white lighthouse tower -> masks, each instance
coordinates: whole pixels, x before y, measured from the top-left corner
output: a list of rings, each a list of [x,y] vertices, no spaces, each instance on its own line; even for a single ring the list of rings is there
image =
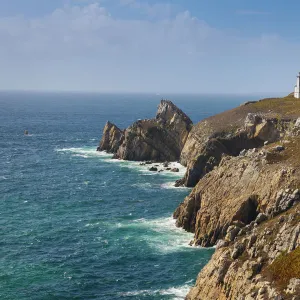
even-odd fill
[[[294,97],[299,99],[300,97],[300,71],[299,74],[297,77],[297,82],[295,86]]]

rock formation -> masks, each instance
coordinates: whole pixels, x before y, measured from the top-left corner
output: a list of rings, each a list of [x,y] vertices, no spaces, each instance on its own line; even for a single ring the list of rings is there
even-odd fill
[[[124,139],[124,133],[115,125],[108,121],[105,126],[103,131],[103,135],[98,148],[97,147],[97,151],[106,151],[109,153],[115,153],[118,149],[122,143]]]
[[[179,160],[180,155],[192,126],[192,121],[178,108],[170,101],[162,100],[158,108],[157,114],[155,119],[139,120],[122,132],[115,126],[110,123],[105,126],[102,139],[100,143],[99,150],[104,150],[115,153],[114,157],[127,160],[140,161],[148,160],[164,162],[165,161],[175,161]]]
[[[195,299],[199,300],[236,299],[260,299],[264,300],[273,299],[299,299],[300,291],[300,280],[299,276],[300,258],[300,213],[299,204],[287,212],[282,214],[255,227],[251,230],[240,232],[233,242],[225,243],[218,243],[217,249],[211,260],[203,269],[199,275],[195,286],[189,293],[186,299],[190,300]]]
[[[247,103],[234,109],[206,119],[193,126],[191,120],[170,101],[161,101],[155,119],[137,121],[123,132],[110,122],[105,127],[99,149],[114,153],[116,158],[131,160],[145,160],[145,165],[155,161],[179,161],[188,168],[185,176],[175,184],[195,187],[174,212],[177,225],[194,234],[194,238],[191,244],[207,247],[216,246],[216,251],[210,261],[200,273],[195,285],[185,299],[210,300],[227,299],[250,300],[284,299],[300,300],[300,156],[300,102],[289,96],[284,98],[275,98]],[[157,167],[152,165],[152,171],[158,171]],[[166,170],[171,168],[165,163]]]
[[[191,244],[207,247],[216,245],[216,251],[210,261],[200,273],[195,286],[191,290],[186,299],[208,300],[227,299],[299,299],[300,285],[300,169],[300,139],[297,121],[289,119],[281,120],[274,118],[267,119],[258,114],[252,114],[247,116],[240,132],[247,135],[248,139],[265,141],[260,147],[241,151],[239,155],[226,152],[226,148],[219,147],[220,161],[211,166],[202,176],[191,193],[179,206],[174,213],[177,225],[195,234]]]

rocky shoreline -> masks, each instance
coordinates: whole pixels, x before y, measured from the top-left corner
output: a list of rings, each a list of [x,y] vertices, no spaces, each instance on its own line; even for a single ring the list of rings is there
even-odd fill
[[[188,117],[170,101],[161,100],[155,119],[139,120],[123,131],[109,121],[105,126],[102,138],[98,150],[113,153],[115,158],[138,161],[145,161],[145,165],[159,162],[164,163],[164,168],[151,167],[153,172],[166,171],[178,172],[169,168],[167,161],[178,161],[187,168],[184,177],[176,182],[176,186],[194,187],[191,192],[173,213],[177,226],[195,234],[192,244],[208,247],[216,246],[216,251],[209,263],[199,274],[196,284],[189,293],[186,299],[299,299],[300,289],[300,169],[300,103],[290,95],[288,97],[267,99],[242,105],[234,109],[206,119],[194,125]]]

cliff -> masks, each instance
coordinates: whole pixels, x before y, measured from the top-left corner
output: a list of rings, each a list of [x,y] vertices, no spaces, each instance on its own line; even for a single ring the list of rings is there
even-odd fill
[[[170,101],[162,100],[157,110],[156,119],[139,120],[122,132],[114,125],[105,126],[101,142],[98,150],[102,151],[103,150],[115,153],[115,158],[127,160],[140,161],[148,160],[164,162],[165,161],[175,161],[179,160],[181,152],[184,146],[189,133],[192,127],[192,122],[186,114],[185,114]]]
[[[299,204],[285,213],[283,213],[272,219],[255,226],[252,230],[238,235],[234,242],[219,243],[216,251],[209,263],[203,269],[199,275],[195,286],[189,293],[186,298],[187,300],[198,299],[208,300],[227,299],[259,299],[263,300],[274,299],[299,299],[300,291],[300,240],[299,236],[300,228],[300,213]]]
[[[180,157],[180,162],[187,167],[187,171],[183,179],[177,182],[177,185],[182,185],[194,187],[201,178],[219,164],[224,153],[233,156],[238,155],[242,149],[250,149],[256,147],[261,147],[266,141],[271,142],[280,138],[280,135],[271,135],[267,132],[273,129],[271,127],[280,129],[282,125],[296,119],[300,114],[300,105],[293,96],[289,96],[282,98],[276,98],[264,99],[257,102],[250,102],[233,109],[211,117],[201,121],[193,127],[188,137]],[[248,121],[249,127],[245,126]]]
[[[191,120],[170,101],[161,101],[155,119],[137,121],[123,132],[110,122],[105,127],[99,149],[115,153],[115,157],[124,159],[164,161],[178,160],[187,167],[187,173],[175,184],[195,187],[178,207],[174,213],[177,225],[194,234],[193,245],[205,247],[216,246],[216,252],[206,266],[200,273],[195,285],[185,299],[221,300],[226,299],[287,299],[300,300],[300,156],[300,101],[289,95],[283,98],[266,99],[256,102],[250,102],[236,108],[206,119],[193,126]]]
[[[300,182],[300,161],[299,157],[300,149],[300,119],[290,118],[283,119],[278,117],[268,116],[258,113],[249,113],[240,129],[250,140],[259,139],[269,141],[258,148],[240,151],[240,155],[220,154],[220,161],[202,176],[191,193],[179,206],[174,213],[178,225],[189,231],[195,233],[192,244],[206,247],[216,245],[216,251],[210,261],[200,273],[195,286],[191,290],[186,299],[201,299],[205,300],[226,299],[299,299],[300,289]]]

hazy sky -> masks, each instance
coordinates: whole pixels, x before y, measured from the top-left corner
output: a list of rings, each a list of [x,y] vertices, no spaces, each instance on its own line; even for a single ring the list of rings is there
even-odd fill
[[[0,0],[0,89],[14,89],[137,92],[181,92],[254,93],[269,92],[273,94],[292,91],[300,65],[300,1],[293,0],[158,0]]]

